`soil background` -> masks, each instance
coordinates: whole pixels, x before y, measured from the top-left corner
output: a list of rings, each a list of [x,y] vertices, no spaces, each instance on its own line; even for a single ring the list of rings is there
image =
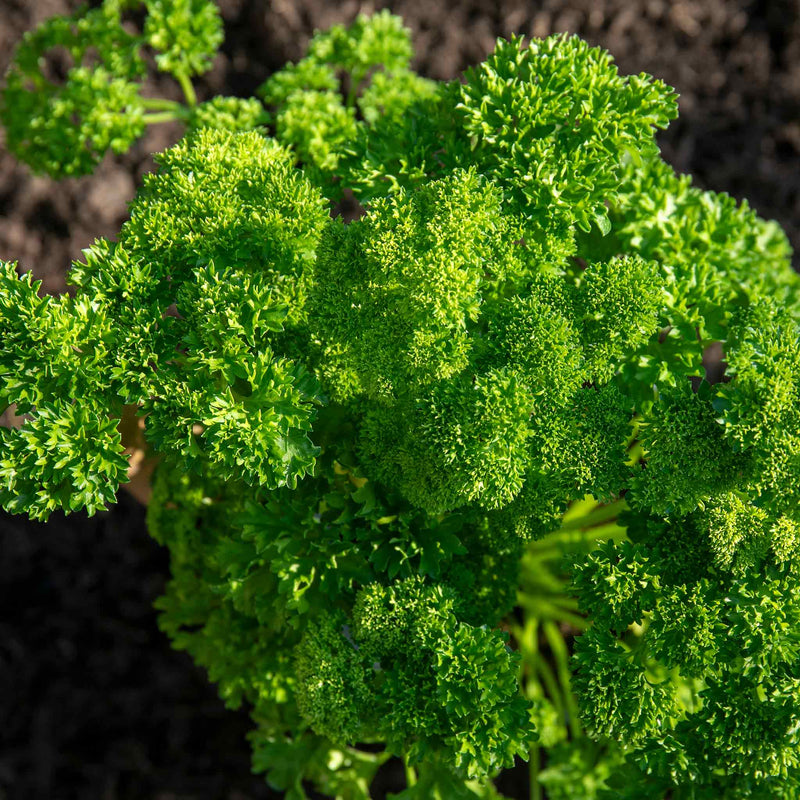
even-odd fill
[[[115,509],[92,518],[53,516],[46,526],[0,513],[0,800],[257,800],[279,797],[249,771],[248,714],[225,710],[214,689],[186,655],[172,650],[157,627],[152,605],[168,578],[168,558],[146,534],[143,508],[123,492]],[[227,39],[212,71],[197,83],[201,100],[219,93],[249,96],[271,71],[301,56],[314,29],[352,20],[358,12],[387,7],[402,15],[413,33],[418,71],[432,78],[450,79],[488,55],[496,37],[519,33],[538,36],[568,30],[612,51],[623,73],[650,72],[674,86],[680,94],[680,117],[660,139],[665,156],[678,170],[693,173],[698,185],[748,199],[761,215],[777,219],[800,250],[800,0],[496,0],[400,0],[390,3],[325,0],[220,0]],[[0,137],[0,256],[33,270],[48,292],[63,292],[66,268],[96,236],[115,236],[142,175],[153,167],[149,153],[165,148],[181,135],[178,127],[155,126],[127,156],[106,159],[94,176],[57,183],[31,174],[4,151]],[[21,34],[50,15],[75,9],[74,0],[0,0],[0,74]],[[526,770],[521,768],[504,777],[502,788],[510,797],[527,798]],[[178,89],[168,78],[155,78],[150,93],[179,99]],[[391,789],[396,776],[389,769],[383,782]]]

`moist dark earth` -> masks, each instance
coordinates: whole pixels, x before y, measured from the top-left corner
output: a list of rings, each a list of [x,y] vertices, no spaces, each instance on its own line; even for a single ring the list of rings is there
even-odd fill
[[[203,674],[184,653],[173,651],[157,627],[152,605],[168,578],[167,554],[146,536],[143,508],[123,492],[115,509],[94,517],[54,515],[46,526],[3,514],[0,522],[0,800],[252,800],[280,797],[250,772],[247,712],[227,712]],[[700,186],[731,193],[782,224],[796,249],[800,246],[800,0],[730,2],[723,0],[615,0],[459,2],[412,0],[387,4],[310,0],[221,0],[227,39],[212,71],[198,83],[201,99],[220,93],[247,96],[276,68],[301,56],[314,29],[352,20],[358,12],[387,7],[402,15],[413,33],[418,71],[432,78],[450,79],[488,55],[497,36],[574,32],[614,53],[622,73],[650,72],[679,90],[681,116],[660,139],[666,158],[680,171],[692,173]],[[153,167],[149,153],[170,145],[181,133],[177,127],[158,125],[126,156],[106,159],[94,176],[57,183],[31,174],[0,147],[0,256],[33,270],[48,292],[63,292],[65,269],[95,237],[115,235],[142,175]],[[75,9],[73,0],[0,0],[0,71],[4,71],[14,45],[23,32],[50,15]],[[527,798],[526,770],[522,767],[504,777],[502,788],[510,797]],[[178,89],[168,78],[155,78],[148,92],[178,99]],[[382,791],[400,789],[391,768],[382,777]]]

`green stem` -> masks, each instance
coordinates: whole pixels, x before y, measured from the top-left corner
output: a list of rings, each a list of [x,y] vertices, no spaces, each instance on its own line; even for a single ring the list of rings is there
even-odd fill
[[[519,649],[523,656],[523,666],[530,659],[535,658],[538,650],[538,641],[537,637],[538,621],[535,617],[526,615],[524,626],[516,625],[512,626],[511,630],[518,643]]]
[[[582,552],[599,540],[610,539],[617,541],[624,539],[628,532],[617,523],[619,514],[627,508],[624,498],[602,505],[590,496],[572,504],[565,514],[560,528],[542,539],[528,545],[522,559],[520,591],[516,600],[524,615],[523,626],[511,626],[521,654],[526,696],[531,700],[546,695],[556,709],[560,725],[573,741],[583,737],[577,700],[572,690],[568,646],[558,626],[565,623],[582,632],[590,624],[579,612],[577,600],[569,595],[569,581],[562,573],[562,560],[567,554]],[[533,742],[529,748],[530,800],[543,800],[544,794],[539,778],[541,767],[541,748]],[[549,645],[550,654],[546,657],[539,651],[538,632],[540,627]]]
[[[582,516],[597,508],[600,504],[592,495],[586,495],[583,499],[573,501],[567,509],[563,517],[562,522],[567,522],[571,520]]]
[[[564,577],[554,573],[547,564],[542,562],[562,559],[564,555],[564,549],[555,546],[537,550],[529,549],[523,553],[521,564],[523,572],[523,579],[527,578],[527,583],[531,586],[539,589],[552,588],[554,594],[563,594]]]
[[[527,617],[524,629],[520,629],[518,637],[523,655],[522,666],[524,671],[527,661],[527,667],[533,673],[534,669],[533,660],[537,657],[538,649],[538,639],[537,635],[538,621],[535,617]],[[531,800],[541,800],[542,794],[538,776],[540,769],[540,750],[538,744],[534,742],[529,746],[529,754],[530,796]],[[525,689],[528,700],[534,700],[541,691],[541,686],[535,680],[535,675],[531,674],[527,679]]]
[[[389,753],[385,751],[377,753],[366,752],[353,747],[348,746],[346,749],[347,753],[353,758],[362,762],[375,764],[379,766],[385,762],[390,757]]]
[[[560,725],[565,726],[565,719],[568,715],[567,707],[557,679],[552,669],[545,659],[540,655],[536,655],[531,663],[538,673],[546,690],[550,696],[551,701],[555,707],[558,715]]]
[[[643,454],[643,449],[642,445],[637,441],[628,451],[628,458],[626,463],[630,466],[633,466],[639,461]]]
[[[541,563],[545,561],[560,561],[566,554],[580,552],[588,546],[600,541],[612,540],[618,543],[627,537],[627,530],[618,525],[616,521],[607,524],[594,527],[587,530],[574,530],[562,532],[529,548],[523,555],[522,563],[524,568],[531,570],[535,576],[542,571]],[[538,577],[533,581],[537,584],[544,583],[546,579]]]
[[[561,633],[552,621],[545,621],[542,626],[555,661],[559,679],[562,686],[569,719],[570,730],[573,738],[578,740],[583,734],[579,719],[579,712],[577,702],[571,687],[571,677],[569,667],[569,656],[566,644]]]
[[[539,774],[541,766],[540,755],[540,749],[538,745],[534,744],[529,748],[529,766],[530,788],[530,800],[542,800],[543,796],[542,787],[539,781]]]
[[[181,118],[179,115],[171,111],[161,111],[163,112],[158,112],[146,114],[143,117],[144,122],[149,125],[176,120]]]
[[[197,105],[197,97],[193,86],[188,76],[184,74],[177,74],[176,77],[180,85],[186,99],[188,105],[192,108]]]
[[[357,72],[353,71],[350,76],[350,87],[344,104],[349,108],[351,108],[355,106],[359,88],[365,77],[365,73],[362,71]]]
[[[529,544],[523,558],[539,560],[557,558],[570,551],[599,539],[612,538],[624,538],[626,534],[626,529],[618,525],[615,514],[602,525],[599,513],[593,525],[584,525],[581,520],[576,520],[574,525],[572,522],[542,539]]]
[[[569,519],[563,524],[557,533],[576,530],[585,530],[614,519],[618,517],[620,512],[626,508],[626,504],[624,499],[620,499],[606,505],[598,506],[592,511],[577,518]]]
[[[413,766],[409,765],[406,758],[404,756],[403,762],[404,764],[405,776],[408,788],[415,786],[417,782],[417,775],[416,771]]]
[[[533,614],[539,619],[563,622],[582,630],[587,629],[589,622],[583,617],[567,609],[562,608],[555,604],[538,597],[527,598],[523,593],[518,599],[518,604],[527,611]]]
[[[176,101],[160,98],[142,97],[141,100],[142,107],[147,110],[158,111],[172,111],[179,114],[183,105]]]
[[[577,598],[573,597],[562,592],[562,593],[552,598],[551,602],[558,607],[564,610],[577,612],[579,609],[579,603]]]

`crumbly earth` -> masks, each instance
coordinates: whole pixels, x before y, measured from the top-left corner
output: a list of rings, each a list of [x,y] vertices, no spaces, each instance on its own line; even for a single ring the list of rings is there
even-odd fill
[[[143,509],[125,495],[114,510],[90,520],[83,516],[55,517],[45,526],[2,515],[0,525],[0,800],[55,798],[59,800],[248,800],[276,797],[257,776],[250,776],[247,713],[226,711],[200,670],[184,654],[173,651],[157,628],[152,602],[163,589],[168,569],[166,554],[145,535]],[[402,0],[387,4],[413,29],[418,69],[427,76],[444,80],[486,57],[497,36],[571,31],[612,51],[623,73],[646,71],[664,79],[679,91],[681,116],[661,138],[666,158],[680,170],[692,173],[700,185],[748,198],[761,215],[777,219],[800,249],[800,4],[792,0],[457,0]],[[125,157],[106,159],[94,176],[57,183],[28,173],[0,148],[0,256],[32,269],[50,292],[63,292],[65,268],[98,235],[114,236],[142,174],[153,167],[149,152],[165,148],[181,134],[178,127],[166,125],[155,128]],[[228,37],[214,67],[198,86],[201,99],[218,93],[249,95],[273,69],[301,56],[312,30],[351,20],[357,12],[387,5],[349,0],[220,0]],[[0,0],[0,72],[21,34],[47,16],[77,7],[75,0]],[[502,790],[511,797],[527,797],[524,768],[504,776]],[[178,98],[177,88],[167,79],[153,79],[150,94]],[[385,789],[398,790],[397,775],[390,769],[381,777]]]

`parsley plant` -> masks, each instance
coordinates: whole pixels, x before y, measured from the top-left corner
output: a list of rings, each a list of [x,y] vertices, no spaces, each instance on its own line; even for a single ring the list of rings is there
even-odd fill
[[[800,787],[800,286],[782,230],[725,195],[700,191],[661,160],[653,136],[678,113],[674,91],[647,75],[621,77],[607,53],[571,36],[504,41],[461,81],[437,84],[412,72],[410,34],[386,11],[315,35],[306,57],[271,76],[256,99],[220,97],[198,104],[191,79],[209,68],[223,34],[217,9],[209,0],[106,0],[100,7],[48,21],[21,41],[5,82],[0,109],[10,151],[36,171],[58,176],[88,174],[107,151],[124,152],[149,124],[179,118],[187,136],[156,159],[115,241],[98,240],[68,274],[75,295],[41,297],[31,277],[0,261],[0,411],[13,404],[26,420],[20,429],[0,429],[0,503],[9,511],[45,520],[53,510],[94,512],[111,502],[128,468],[117,425],[126,407],[135,407],[159,463],[148,513],[149,530],[171,553],[173,578],[159,605],[163,630],[209,672],[229,706],[252,708],[254,767],[295,800],[311,785],[333,798],[366,799],[376,770],[391,756],[403,757],[409,784],[396,800],[498,798],[491,779],[520,757],[531,761],[531,797],[557,800],[797,798]],[[184,88],[185,104],[148,97],[141,92],[147,53]],[[71,63],[64,81],[50,81],[41,65],[54,48],[67,51]],[[709,385],[703,359],[715,347],[724,354],[725,379]],[[141,33],[122,27],[122,12],[143,6]],[[348,222],[336,213],[343,199],[358,210]]]

